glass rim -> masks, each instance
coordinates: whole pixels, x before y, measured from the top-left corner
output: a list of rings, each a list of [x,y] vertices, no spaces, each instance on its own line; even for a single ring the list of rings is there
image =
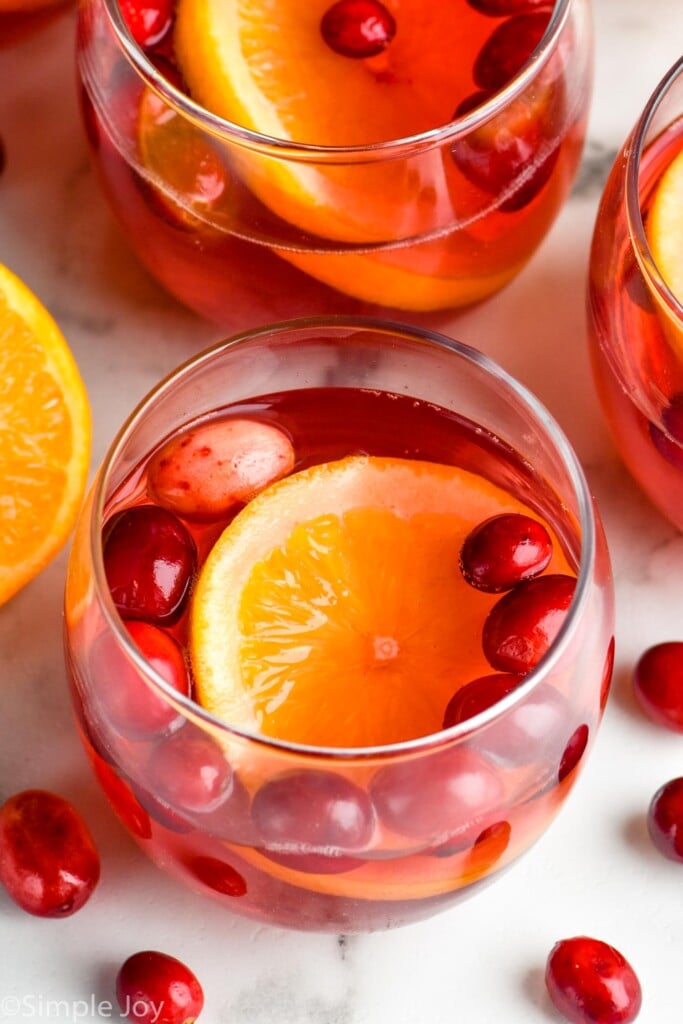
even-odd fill
[[[639,183],[641,162],[648,139],[648,132],[663,102],[676,81],[683,75],[683,55],[669,69],[660,81],[648,100],[631,134],[628,152],[626,157],[625,200],[628,229],[638,262],[643,273],[661,299],[683,323],[683,300],[677,298],[661,274],[648,241],[640,202]],[[683,118],[683,107],[679,116]],[[660,131],[668,130],[666,125]]]
[[[494,722],[541,685],[565,652],[587,605],[596,555],[597,524],[591,496],[582,466],[562,428],[540,400],[529,389],[480,350],[435,331],[387,319],[340,315],[295,318],[261,326],[215,343],[185,361],[160,380],[134,408],[114,438],[94,480],[89,526],[89,540],[95,589],[107,625],[119,645],[143,677],[169,703],[181,710],[186,720],[197,720],[217,735],[244,740],[281,753],[348,762],[408,755],[449,746],[474,734]],[[277,335],[338,329],[382,333],[441,350],[479,368],[520,401],[549,438],[570,479],[578,506],[578,523],[581,545],[576,588],[566,618],[548,653],[526,675],[523,682],[507,696],[475,716],[449,728],[404,741],[361,747],[333,747],[298,743],[260,734],[222,720],[191,698],[178,692],[148,663],[131,638],[111,596],[106,578],[101,539],[106,494],[110,473],[129,437],[158,399],[201,366],[255,340]]]
[[[125,57],[138,74],[169,106],[202,129],[221,138],[270,155],[293,158],[303,162],[365,161],[369,162],[405,156],[405,151],[428,149],[473,130],[501,111],[522,92],[547,63],[568,18],[570,7],[577,0],[551,0],[553,7],[545,32],[525,63],[505,86],[472,110],[443,125],[408,136],[365,145],[331,146],[297,142],[258,132],[213,114],[166,79],[134,40],[125,23],[118,0],[103,0],[105,11]]]

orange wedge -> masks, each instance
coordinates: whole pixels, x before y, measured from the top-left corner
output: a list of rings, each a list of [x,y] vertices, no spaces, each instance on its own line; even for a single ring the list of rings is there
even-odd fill
[[[83,497],[89,463],[91,427],[89,407],[85,388],[66,342],[54,320],[33,293],[7,268],[0,264],[0,477],[3,486],[0,502],[0,603],[4,603],[48,563],[69,536]]]
[[[481,649],[481,627],[495,596],[472,591],[458,569],[459,550],[466,535],[475,524],[499,511],[529,511],[525,506],[487,480],[457,467],[390,458],[356,456],[312,467],[271,485],[242,510],[217,541],[200,573],[191,608],[190,649],[198,701],[213,714],[235,726],[285,740],[320,746],[372,747],[439,731],[447,702],[458,687],[488,670]],[[567,568],[559,552],[554,562],[560,572]]]
[[[466,5],[455,19],[448,4],[425,4],[423,0],[388,2],[400,25],[395,38],[382,56],[357,61],[335,53],[321,37],[320,22],[331,0],[279,0],[278,4],[240,0],[179,0],[174,41],[177,58],[193,98],[215,114],[256,132],[290,142],[329,146],[361,146],[408,137],[451,122],[458,100],[472,90],[471,64],[454,58],[466,37],[476,51],[489,29],[479,15]],[[310,234],[339,241],[370,243],[406,239],[445,227],[464,211],[454,211],[449,179],[455,171],[448,155],[434,149],[408,157],[374,160],[367,157],[329,160],[286,159],[278,149],[270,157],[245,147],[233,154],[239,171],[258,198],[285,221]]]

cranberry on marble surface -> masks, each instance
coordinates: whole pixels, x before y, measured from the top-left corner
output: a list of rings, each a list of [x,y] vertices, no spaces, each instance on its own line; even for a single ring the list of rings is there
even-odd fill
[[[128,1020],[137,1024],[193,1024],[203,1009],[204,997],[202,987],[193,972],[181,961],[165,953],[151,950],[135,953],[124,962],[116,976],[116,995],[122,1015]]]
[[[89,831],[76,809],[62,797],[47,791],[34,789],[21,792],[9,798],[0,809],[0,880],[14,902],[27,912],[42,917],[66,917],[80,909],[90,897],[99,879],[100,867],[99,855]]]
[[[546,986],[555,1007],[573,1024],[628,1024],[636,1019],[640,1010],[642,998],[640,984],[632,967],[619,951],[605,942],[586,936],[579,936],[557,942],[547,960],[545,976]]]
[[[683,863],[683,776],[672,780],[661,786],[652,799],[648,809],[647,818],[648,831],[652,841],[658,851],[671,860]]]

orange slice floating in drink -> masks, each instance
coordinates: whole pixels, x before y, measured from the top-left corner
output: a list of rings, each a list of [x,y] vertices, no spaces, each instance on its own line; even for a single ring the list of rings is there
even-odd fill
[[[482,623],[496,596],[474,593],[458,571],[458,553],[465,536],[475,524],[501,511],[529,511],[519,502],[487,480],[456,467],[392,458],[355,456],[312,467],[271,485],[243,509],[220,537],[201,570],[191,609],[190,643],[197,698],[203,706],[232,725],[293,742],[332,747],[388,744],[439,731],[447,702],[458,687],[487,670],[481,647]]]
[[[282,142],[269,151],[235,143],[229,154],[235,170],[261,202],[285,222],[278,254],[313,277],[357,299],[403,309],[428,310],[474,303],[502,287],[521,267],[523,259],[518,252],[503,262],[495,250],[467,237],[467,227],[496,207],[497,197],[468,179],[453,159],[449,147],[428,143],[383,153],[379,144],[427,133],[451,122],[459,102],[473,92],[472,61],[454,58],[465,39],[474,56],[491,35],[491,22],[469,5],[459,6],[456,18],[448,5],[409,0],[383,5],[398,27],[382,53],[355,60],[329,46],[320,27],[333,5],[327,0],[256,5],[247,0],[179,0],[175,36],[176,55],[192,96],[207,109],[229,121]],[[313,148],[288,153],[287,142],[338,149],[323,156]],[[516,68],[526,61],[528,52],[510,54]],[[340,153],[339,147],[364,147],[355,153]]]
[[[647,222],[647,235],[655,261],[665,281],[678,302],[683,305],[683,149],[673,160],[663,175],[657,188]]]
[[[669,165],[657,186],[646,224],[646,232],[652,255],[663,279],[679,304],[683,306],[683,149]],[[661,313],[660,319],[673,350],[678,353],[683,353],[683,331],[680,320],[669,306],[664,306],[656,294],[654,295]]]
[[[45,566],[68,539],[83,497],[89,463],[91,426],[87,394],[72,355],[55,321],[29,288],[4,266],[0,265],[0,476],[4,484],[0,504],[0,604],[4,603]]]
[[[354,60],[336,53],[321,37],[321,20],[332,4],[327,0],[256,5],[247,0],[179,0],[175,33],[176,55],[193,97],[209,110],[245,128],[281,140],[327,147],[364,147],[425,132],[451,121],[456,100],[471,87],[471,69],[452,57],[464,32],[477,30],[477,14],[454,19],[446,4],[425,6],[422,0],[401,2],[399,30],[385,54],[365,60]],[[377,159],[370,153],[318,162],[300,152],[294,160],[275,148],[272,158],[244,149],[240,159],[241,172],[256,195],[284,220],[312,234],[340,241],[372,243],[417,235],[452,217],[442,154],[432,151],[412,159]]]

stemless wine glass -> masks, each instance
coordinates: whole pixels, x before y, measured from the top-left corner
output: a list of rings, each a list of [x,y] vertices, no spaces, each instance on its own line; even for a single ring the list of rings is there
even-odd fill
[[[472,892],[522,855],[548,825],[568,795],[596,734],[610,685],[613,654],[613,590],[606,544],[580,465],[555,421],[529,392],[481,353],[438,334],[372,319],[341,318],[294,320],[253,331],[213,347],[179,368],[148,396],[126,422],[105,458],[75,534],[66,589],[66,651],[79,727],[97,777],[118,815],[146,852],[165,869],[239,913],[290,928],[342,931],[381,929],[421,919]],[[569,576],[539,576],[530,583],[569,581],[576,590],[548,635],[549,650],[526,674],[493,673],[468,711],[450,724],[439,709],[432,730],[398,742],[352,748],[286,740],[219,719],[183,691],[183,653],[174,679],[162,673],[163,647],[187,646],[187,613],[162,626],[123,620],[112,597],[116,578],[152,551],[139,531],[111,560],[113,525],[132,511],[165,530],[172,519],[171,541],[191,533],[201,563],[223,526],[206,516],[185,518],[160,507],[148,460],[188,426],[212,422],[227,410],[288,430],[296,457],[294,469],[356,456],[450,464],[475,474],[487,492],[496,486],[548,523]],[[426,673],[440,641],[429,624],[409,620],[411,650],[422,644]],[[481,627],[474,626],[448,668],[448,679],[481,655]],[[401,656],[401,637],[363,635],[378,662]],[[297,657],[274,656],[280,666],[299,661],[308,641],[308,618],[297,619]],[[477,601],[496,603],[501,595],[482,595],[461,581],[468,618]],[[313,620],[328,606],[322,590],[313,603]],[[395,550],[381,571],[394,575],[399,557]],[[187,510],[187,488],[180,487],[174,507]],[[331,701],[324,675],[316,701]],[[171,557],[159,571],[170,580]],[[314,515],[305,501],[298,517]],[[451,574],[460,572],[455,548]],[[449,627],[458,610],[447,607]],[[433,680],[413,683],[426,691]],[[350,713],[348,704],[330,715]]]
[[[542,240],[568,194],[582,152],[592,81],[592,27],[588,0],[558,0],[546,7],[510,5],[518,13],[505,17],[506,5],[457,0],[451,19],[462,28],[460,62],[475,64],[480,46],[493,68],[470,78],[471,95],[461,102],[444,100],[443,122],[416,135],[364,145],[320,145],[264,135],[218,117],[190,98],[174,60],[172,37],[143,49],[133,41],[116,0],[81,0],[77,58],[86,131],[105,194],[140,260],[172,294],[201,314],[234,332],[278,318],[315,314],[377,312],[377,306],[419,313],[474,303],[498,291],[522,268]],[[502,50],[527,37],[526,20],[548,23],[522,67],[507,79]],[[310,47],[322,46],[318,24],[328,2],[317,0],[300,8]],[[392,0],[387,0],[400,25],[401,12]],[[394,75],[382,65],[377,74]]]
[[[613,166],[598,212],[591,253],[589,289],[589,320],[592,358],[598,391],[610,430],[625,464],[650,499],[679,529],[683,529],[683,295],[674,295],[654,257],[648,234],[648,220],[657,189],[668,167],[683,150],[683,58],[674,65],[657,86]]]

